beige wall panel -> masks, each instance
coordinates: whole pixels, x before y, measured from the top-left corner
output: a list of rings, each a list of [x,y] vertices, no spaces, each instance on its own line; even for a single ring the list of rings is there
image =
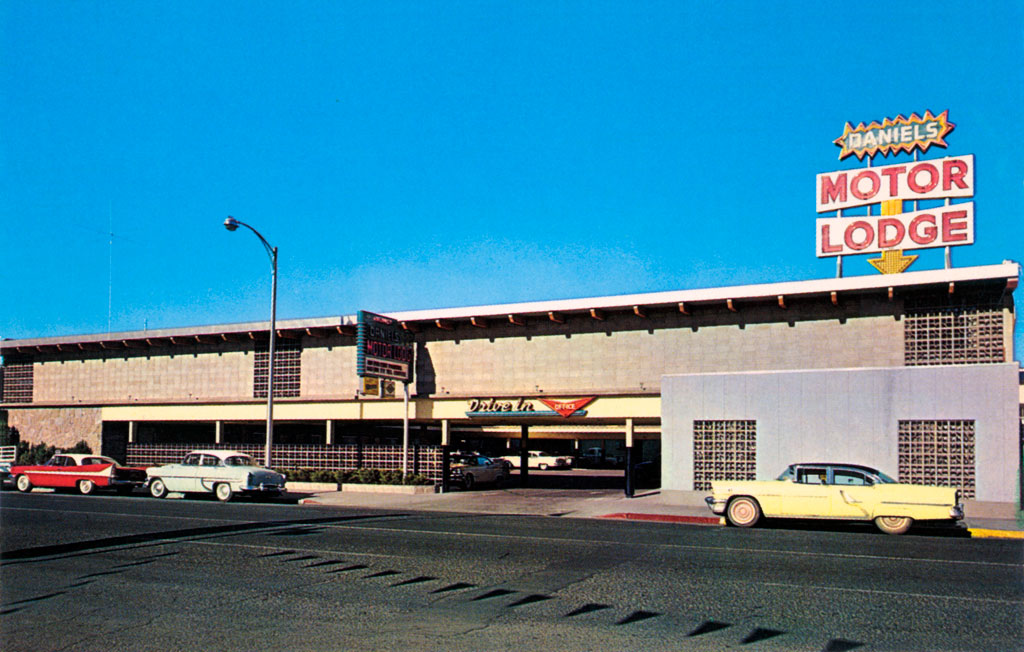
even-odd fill
[[[302,397],[311,399],[326,398],[353,398],[360,387],[356,371],[356,346],[321,345],[315,340],[306,340],[302,356]]]
[[[201,353],[191,353],[136,355],[103,358],[99,357],[37,363],[34,370],[34,400],[41,403],[54,402],[86,403],[108,401],[141,401],[223,399],[252,396],[252,351],[217,351]]]
[[[514,338],[455,340],[428,342],[425,347],[429,354],[428,379],[436,395],[475,395],[554,394],[587,391],[611,393],[657,391],[664,374],[878,366],[901,366],[903,358],[903,325],[891,316],[855,319],[766,324],[707,326],[694,331],[690,328],[632,331],[564,334]]]

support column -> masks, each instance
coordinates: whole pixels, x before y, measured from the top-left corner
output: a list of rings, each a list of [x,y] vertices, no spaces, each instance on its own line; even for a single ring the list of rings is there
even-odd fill
[[[326,421],[325,432],[325,445],[330,446],[334,445],[334,421],[329,419]]]
[[[520,452],[520,487],[524,488],[528,486],[529,473],[528,436],[529,425],[521,425]]]
[[[128,443],[131,444],[137,443],[137,422],[131,420],[128,424]]]
[[[625,493],[626,497],[632,498],[635,492],[634,485],[634,428],[633,419],[630,418],[626,420],[625,435],[626,450],[625,471]]]
[[[442,493],[447,493],[450,489],[449,477],[450,475],[450,433],[449,422],[446,418],[441,421],[441,440],[442,462],[442,484],[441,489]]]
[[[215,423],[215,443],[219,445],[223,443],[223,422],[218,419]],[[130,436],[131,439],[131,433]]]

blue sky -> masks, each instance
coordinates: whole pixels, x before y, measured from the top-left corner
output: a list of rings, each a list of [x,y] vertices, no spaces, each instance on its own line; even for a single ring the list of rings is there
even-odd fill
[[[0,4],[1,143],[0,159],[0,337],[20,338],[265,320],[269,312],[270,264],[254,235],[221,227],[227,214],[252,224],[280,249],[279,319],[592,296],[832,277],[835,259],[814,257],[815,174],[864,164],[837,158],[843,124],[946,109],[955,126],[947,147],[924,155],[976,154],[976,245],[953,250],[956,267],[1024,259],[1024,160],[1016,143],[1021,115],[1024,8],[1019,2],[901,4],[796,2],[208,2],[6,1]],[[878,273],[859,255],[845,261],[846,276]],[[941,268],[942,252],[926,251],[910,270]]]

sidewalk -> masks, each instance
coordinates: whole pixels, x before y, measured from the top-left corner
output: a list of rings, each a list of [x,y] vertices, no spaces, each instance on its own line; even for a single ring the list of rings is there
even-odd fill
[[[640,491],[632,498],[626,498],[621,490],[513,489],[499,490],[454,491],[444,494],[424,494],[414,495],[336,491],[307,494],[299,502],[304,505],[489,514],[513,514],[575,518],[608,518],[708,525],[721,525],[722,520],[710,512],[703,500],[705,494],[701,492],[685,492],[668,500],[658,490]],[[1014,505],[998,503],[968,503],[965,507],[966,515],[965,523],[973,538],[1024,538],[1024,526],[1016,516]]]

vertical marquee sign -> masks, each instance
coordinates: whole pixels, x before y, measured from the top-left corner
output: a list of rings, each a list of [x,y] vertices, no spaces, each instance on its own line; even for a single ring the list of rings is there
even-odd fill
[[[365,311],[359,311],[357,330],[357,375],[363,378],[378,378],[409,383],[412,379],[414,345],[411,334],[402,328],[400,323],[392,318]]]
[[[915,114],[855,126],[847,122],[842,136],[833,142],[841,149],[840,160],[852,156],[868,160],[868,167],[817,174],[816,182],[816,206],[818,214],[836,211],[836,217],[818,218],[816,226],[816,253],[819,258],[881,252],[882,257],[868,261],[883,273],[902,273],[918,256],[902,256],[902,250],[947,247],[974,244],[974,202],[951,204],[951,199],[974,197],[974,155],[965,155],[917,161],[917,152],[927,152],[931,146],[946,147],[945,137],[956,127],[948,119],[948,110],[936,116],[927,110],[923,117]],[[916,155],[913,161],[876,167],[869,165],[876,154],[895,156],[902,152]],[[920,210],[918,202],[924,200],[945,200],[945,206]],[[843,210],[866,206],[868,215],[843,216]],[[914,211],[903,212],[904,201],[914,201]],[[875,204],[881,204],[880,216],[873,216],[870,207]]]

